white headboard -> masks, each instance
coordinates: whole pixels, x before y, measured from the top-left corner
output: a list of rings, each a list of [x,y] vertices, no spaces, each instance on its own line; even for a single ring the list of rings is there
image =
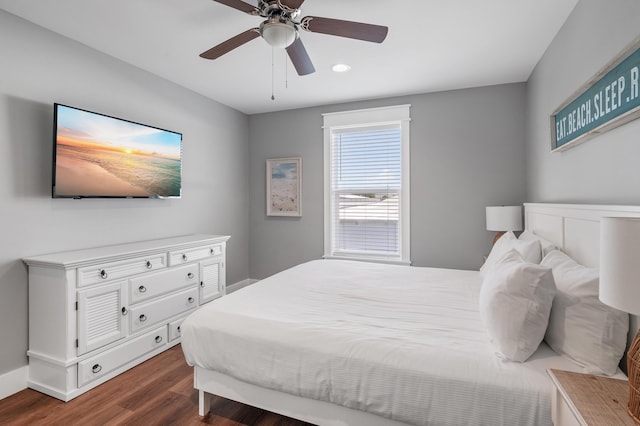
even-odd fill
[[[600,217],[640,217],[640,206],[585,205],[575,204],[561,204],[525,203],[525,229],[555,244],[580,264],[590,267],[599,267]]]
[[[567,204],[525,203],[525,229],[555,244],[577,262],[588,267],[599,267],[600,233],[600,217],[640,217],[640,206],[589,205]],[[630,328],[628,338],[627,349],[631,341],[640,328],[640,317],[631,315]],[[626,356],[622,360],[621,365],[626,372]]]

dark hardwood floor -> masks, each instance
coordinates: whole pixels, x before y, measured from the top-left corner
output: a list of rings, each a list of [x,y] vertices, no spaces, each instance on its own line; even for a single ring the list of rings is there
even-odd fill
[[[258,425],[271,426],[300,426],[309,424],[219,397],[214,399],[210,413],[202,418],[198,414],[198,393],[193,388],[193,369],[186,364],[180,344],[147,361],[66,403],[32,390],[26,389],[0,401],[0,425],[181,425],[200,425],[204,424],[226,426]]]

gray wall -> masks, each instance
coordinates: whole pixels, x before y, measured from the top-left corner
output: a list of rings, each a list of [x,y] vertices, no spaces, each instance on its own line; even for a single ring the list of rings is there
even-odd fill
[[[20,258],[44,253],[193,233],[210,233],[231,235],[228,248],[228,283],[248,278],[248,118],[242,114],[154,76],[0,11],[0,57],[3,61],[0,76],[0,322],[0,374],[27,365],[26,353],[28,342],[28,298],[27,270]],[[50,199],[53,102],[59,102],[182,132],[183,136],[183,198],[170,200],[86,200]]]
[[[580,0],[573,12],[537,66],[527,84],[527,146],[526,150],[527,170],[527,199],[532,202],[564,202],[579,203],[640,204],[640,120],[629,123],[560,153],[550,153],[550,131],[549,116],[554,110],[640,34],[640,2],[636,0]]]
[[[525,185],[524,132],[525,84],[511,84],[312,108],[249,116],[250,166],[250,277],[260,279],[304,261],[321,258],[323,251],[323,148],[322,113],[411,103],[411,256],[414,265],[452,268],[477,269],[490,249],[492,234],[486,231],[484,209],[486,205],[519,204],[524,202]],[[301,218],[266,217],[265,212],[265,159],[290,156],[303,156],[303,214]]]
[[[603,204],[640,204],[640,120],[636,120],[598,136],[563,152],[550,153],[550,129],[549,116],[553,111],[611,60],[640,34],[640,2],[636,0],[580,0],[572,13],[538,64],[527,83],[527,115],[526,148],[527,172],[527,199],[532,202],[588,203]],[[628,340],[632,339],[640,327],[640,317],[632,316]],[[620,366],[626,371],[625,357]]]

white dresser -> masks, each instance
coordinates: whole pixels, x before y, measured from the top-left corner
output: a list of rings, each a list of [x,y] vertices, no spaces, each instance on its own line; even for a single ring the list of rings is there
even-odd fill
[[[200,305],[225,294],[225,256],[227,236],[205,235],[190,235],[177,237],[43,255],[23,259],[29,270],[29,387],[67,402],[77,396],[180,342],[180,325],[183,319]]]

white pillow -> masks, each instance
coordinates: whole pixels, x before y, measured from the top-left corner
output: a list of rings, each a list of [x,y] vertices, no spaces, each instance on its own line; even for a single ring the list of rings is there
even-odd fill
[[[518,240],[513,232],[509,231],[499,238],[492,248],[490,253],[485,262],[480,269],[480,272],[482,276],[486,275],[487,271],[492,268],[494,264],[510,250],[515,249],[522,257],[526,261],[532,263],[540,263],[541,259],[541,253],[540,242],[536,240],[527,241],[525,240]]]
[[[512,249],[499,259],[493,267],[486,274],[480,292],[479,308],[481,317],[490,339],[502,357],[509,360],[522,362],[529,358],[537,349],[544,336],[555,291],[555,286],[551,269],[540,265],[525,262],[516,250]]]
[[[533,240],[537,240],[540,242],[541,250],[541,259],[548,254],[551,250],[559,250],[559,248],[553,243],[543,238],[528,230],[526,230],[517,238],[520,240],[530,241]]]
[[[545,340],[555,351],[580,365],[585,373],[612,375],[616,373],[619,362],[625,351],[629,324],[629,315],[606,305],[599,300],[599,270],[580,265],[563,252],[556,250],[551,252],[543,259],[542,264],[551,267],[557,288],[557,292],[552,308]]]

